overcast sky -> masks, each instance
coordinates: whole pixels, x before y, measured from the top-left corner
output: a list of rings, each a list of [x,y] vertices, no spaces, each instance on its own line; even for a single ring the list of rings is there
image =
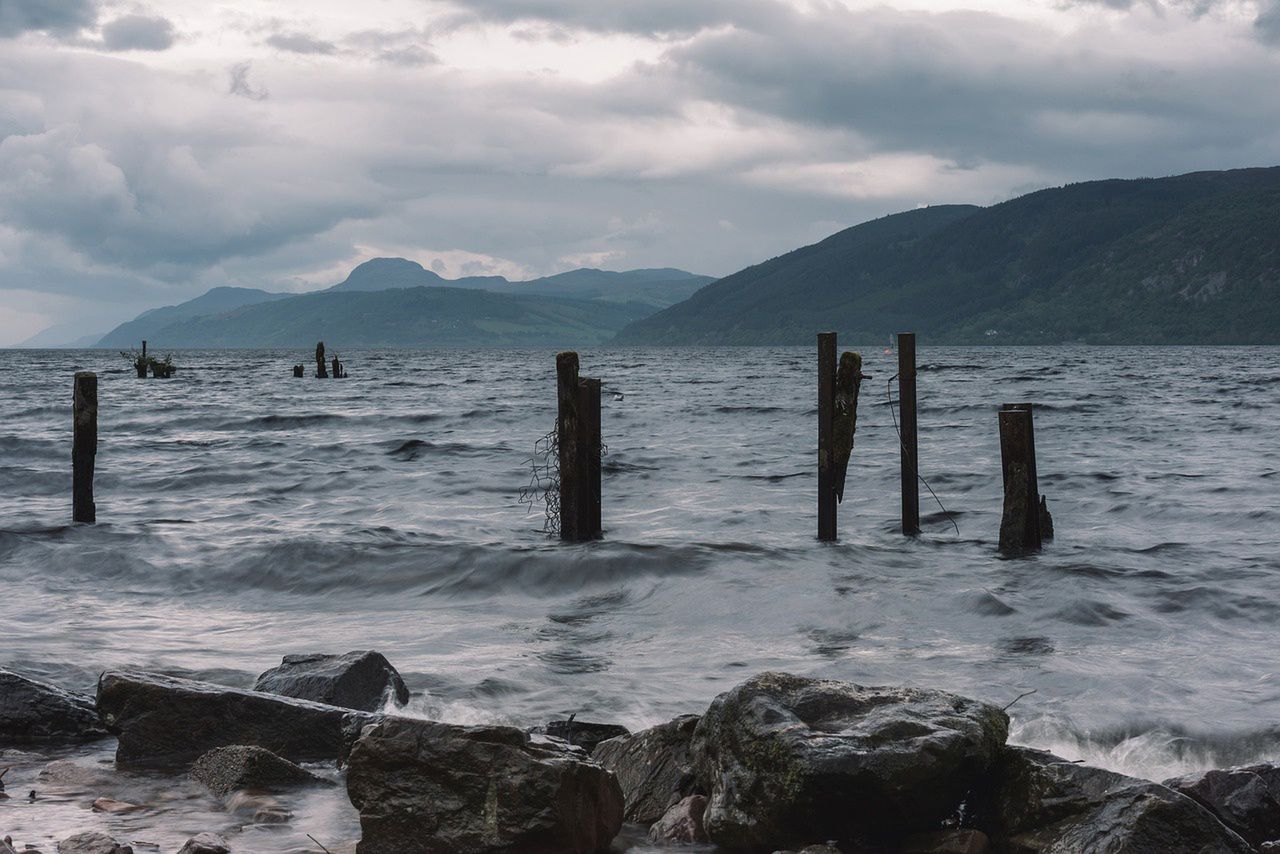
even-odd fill
[[[875,216],[933,202],[992,203],[1040,187],[1110,176],[1132,177],[1280,163],[1280,0],[362,0],[0,0],[0,345],[15,343],[52,324],[66,324],[67,336],[103,331],[146,308],[181,301],[219,284],[299,291],[333,284],[363,259],[383,255],[407,256],[449,277],[485,273],[527,278],[577,267],[673,266],[719,276]]]

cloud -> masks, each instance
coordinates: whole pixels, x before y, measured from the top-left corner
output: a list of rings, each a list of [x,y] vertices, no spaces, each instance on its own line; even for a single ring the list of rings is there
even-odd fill
[[[300,32],[282,32],[270,35],[266,40],[267,44],[280,50],[292,53],[305,54],[332,55],[337,52],[337,46],[331,42]]]
[[[461,13],[451,21],[454,26],[476,22],[523,23],[543,23],[598,32],[619,32],[653,36],[689,34],[703,29],[730,25],[761,29],[785,12],[786,7],[776,0],[647,0],[643,2],[608,2],[604,0],[453,0]]]
[[[265,100],[269,97],[269,93],[265,87],[253,85],[249,80],[249,73],[253,63],[245,61],[234,65],[229,70],[229,81],[228,93],[234,95],[258,101]]]
[[[0,0],[0,37],[16,36],[28,31],[43,31],[58,35],[69,35],[93,25],[97,18],[97,0]]]
[[[117,18],[102,26],[102,43],[105,50],[114,51],[142,50],[149,51],[165,51],[173,45],[176,37],[174,25],[166,17],[138,14],[129,14]]]
[[[1259,37],[1264,41],[1270,44],[1280,46],[1280,0],[1272,0],[1261,8],[1254,25]]]

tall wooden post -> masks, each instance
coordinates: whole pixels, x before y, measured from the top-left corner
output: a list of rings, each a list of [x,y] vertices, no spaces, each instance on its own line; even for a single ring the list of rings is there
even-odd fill
[[[837,337],[835,332],[818,333],[818,540],[823,541],[834,541],[837,536],[837,504],[835,466],[834,423]]]
[[[315,355],[316,357],[317,370],[316,374],[317,378],[328,378],[328,374],[325,361],[325,350],[323,342],[318,342]]]
[[[602,537],[601,442],[601,380],[593,378],[582,378],[579,382],[579,397],[580,433],[579,452],[583,457],[582,468],[585,478],[579,497],[581,521],[579,530],[583,537],[592,539]]]
[[[147,341],[144,339],[142,342],[142,357],[145,362],[147,355]]]
[[[916,535],[920,533],[919,518],[919,473],[917,426],[916,359],[916,337],[914,333],[901,333],[897,335],[899,399],[899,426],[900,432],[902,531],[905,535]]]
[[[581,493],[582,480],[580,473],[584,455],[579,448],[580,425],[579,404],[579,360],[576,352],[566,351],[556,355],[558,408],[557,429],[559,484],[560,534],[561,540],[578,541],[586,538],[582,530]]]
[[[1036,468],[1032,410],[1030,404],[1011,404],[1003,406],[999,413],[1004,502],[1000,534],[1000,550],[1007,554],[1018,554],[1040,550],[1042,546],[1040,518],[1040,504]]]
[[[96,509],[93,492],[93,485],[97,440],[97,375],[92,372],[77,372],[74,377],[73,396],[73,444],[72,453],[73,475],[73,491],[72,510],[73,522],[92,524],[96,522]]]

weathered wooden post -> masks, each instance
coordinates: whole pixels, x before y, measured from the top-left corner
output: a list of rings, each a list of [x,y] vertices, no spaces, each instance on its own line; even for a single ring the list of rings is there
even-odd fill
[[[560,538],[567,541],[579,541],[587,538],[581,528],[582,515],[580,505],[582,499],[581,490],[584,478],[580,475],[584,455],[579,448],[580,424],[579,404],[579,360],[576,352],[567,351],[557,354],[557,441],[559,477]]]
[[[834,541],[837,536],[837,506],[834,442],[834,419],[837,336],[834,332],[818,333],[818,540],[823,541]]]
[[[1036,466],[1032,409],[1030,404],[1005,404],[999,413],[1004,502],[1001,525],[999,548],[1004,554],[1021,554],[1040,550],[1042,546],[1040,507]]]
[[[304,375],[304,365],[298,364],[293,367],[293,376],[296,378],[302,378]]]
[[[898,333],[897,338],[898,361],[899,409],[902,523],[902,532],[907,536],[920,534],[919,517],[919,504],[916,369],[916,337],[914,333]]]
[[[73,522],[92,524],[96,522],[96,509],[93,492],[94,471],[97,442],[97,375],[92,372],[77,372],[74,377],[73,392],[73,445],[72,452],[73,474]]]
[[[135,367],[138,378],[146,378],[148,369],[147,348],[147,341],[143,339],[141,355],[135,362]]]
[[[587,538],[598,538],[602,536],[601,442],[601,380],[593,378],[581,378],[579,382],[579,411],[581,435],[579,451],[583,456],[584,487],[580,494],[579,506],[582,517],[580,532]]]
[[[324,344],[322,341],[317,344],[315,356],[317,368],[316,378],[328,378],[328,374],[325,361],[325,351]]]

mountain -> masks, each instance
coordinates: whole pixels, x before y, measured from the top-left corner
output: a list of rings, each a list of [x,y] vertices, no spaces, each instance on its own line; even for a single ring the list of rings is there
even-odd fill
[[[101,334],[89,335],[78,335],[77,330],[81,327],[77,324],[58,324],[49,327],[14,345],[15,348],[36,349],[67,349],[92,348],[101,337]]]
[[[819,330],[838,330],[852,343],[880,341],[896,331],[915,331],[931,343],[1280,343],[1280,167],[1196,173],[1168,178],[1087,182],[1032,193],[991,207],[949,206],[912,210],[854,226],[824,240],[719,279],[687,300],[627,326],[615,341],[628,344],[810,344]]]
[[[293,295],[239,287],[215,287],[201,296],[175,306],[168,306],[146,311],[133,320],[120,325],[100,339],[94,346],[116,348],[136,348],[142,340],[157,342],[165,335],[163,331],[172,324],[198,317],[219,314],[246,306],[288,298]]]
[[[283,294],[243,288],[218,288],[183,304],[147,311],[102,337],[98,347],[135,347],[146,338],[154,348],[306,346],[322,338],[342,347],[407,346],[576,346],[602,343],[627,324],[685,298],[712,279],[673,269],[625,271],[579,270],[522,283],[491,276],[448,280],[412,261],[399,258],[376,258],[356,266],[344,281],[324,291],[302,294]]]

